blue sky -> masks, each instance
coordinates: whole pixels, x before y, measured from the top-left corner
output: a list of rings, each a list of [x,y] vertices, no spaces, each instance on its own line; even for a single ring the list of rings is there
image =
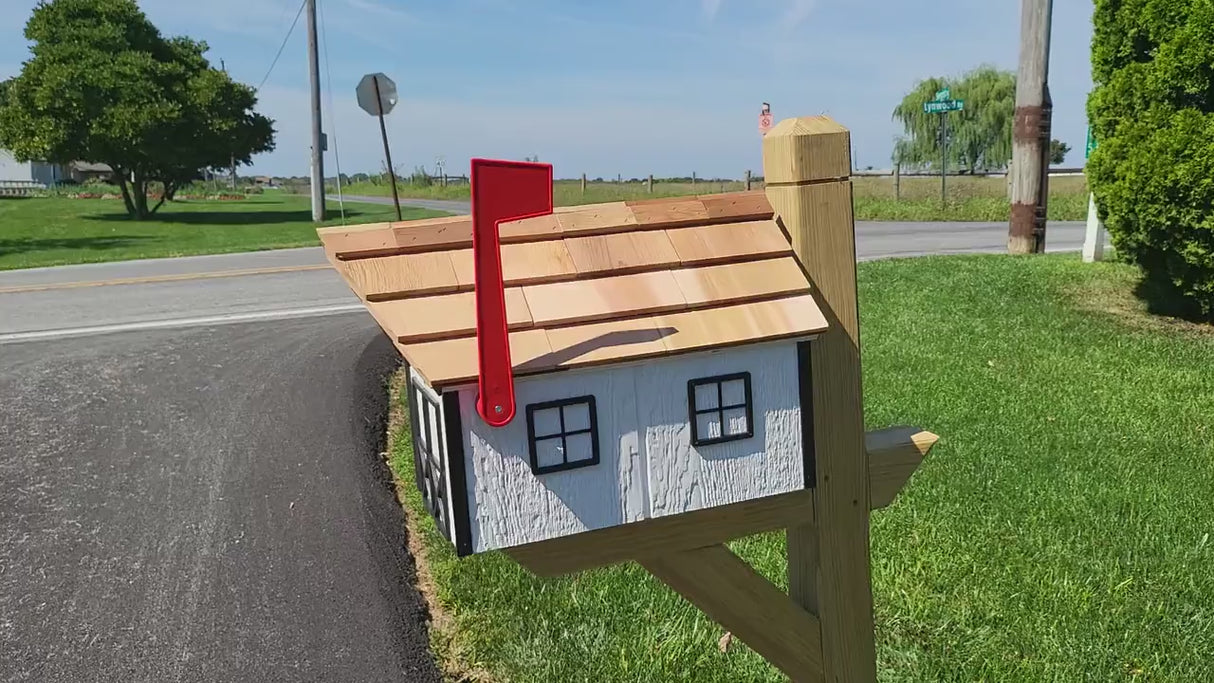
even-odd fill
[[[356,107],[353,88],[364,73],[382,71],[396,80],[403,99],[387,120],[395,165],[408,169],[444,158],[449,172],[462,172],[471,156],[521,159],[532,154],[554,164],[557,177],[679,175],[739,177],[745,169],[762,169],[756,119],[761,102],[770,102],[776,118],[827,113],[852,130],[856,166],[888,168],[892,141],[899,131],[889,112],[919,78],[959,74],[982,63],[1015,69],[1020,0],[318,0],[327,62],[322,54],[323,101],[330,144],[325,171],[335,173],[335,142],[343,172],[374,171],[383,165],[376,121]],[[139,0],[147,15],[167,34],[186,34],[209,42],[212,62],[223,60],[236,79],[255,85],[262,80],[298,9],[300,0]],[[1089,61],[1091,3],[1085,0],[1055,0],[1050,79],[1055,106],[1054,135],[1073,146],[1068,165],[1081,165],[1085,129],[1084,99],[1091,87]],[[253,173],[306,175],[309,151],[308,88],[303,18],[260,94],[259,110],[277,121],[278,149],[255,159]],[[0,0],[0,79],[16,74],[29,53],[21,29],[34,2]]]

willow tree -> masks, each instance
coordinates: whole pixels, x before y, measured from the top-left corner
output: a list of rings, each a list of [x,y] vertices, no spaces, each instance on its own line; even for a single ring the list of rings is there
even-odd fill
[[[1015,95],[1015,75],[986,65],[957,78],[929,78],[919,82],[894,110],[892,118],[904,126],[904,134],[895,144],[894,161],[904,164],[937,169],[941,159],[940,139],[940,116],[947,116],[949,133],[948,164],[954,168],[962,168],[971,171],[1005,169],[1011,157],[1012,129]],[[952,98],[964,100],[964,110],[941,114],[923,112],[923,104],[933,99],[937,91],[946,87],[950,89]]]

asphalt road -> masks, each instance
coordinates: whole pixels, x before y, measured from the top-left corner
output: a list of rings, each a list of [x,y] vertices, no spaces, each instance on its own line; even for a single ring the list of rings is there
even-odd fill
[[[316,248],[0,272],[0,681],[429,681],[438,677],[427,646],[424,606],[416,591],[401,518],[380,454],[385,402],[382,379],[395,364],[395,352]],[[861,224],[856,227],[861,259],[935,252],[1004,251],[1006,224]],[[1077,250],[1082,242],[1082,224],[1054,224],[1047,237],[1051,250]]]
[[[80,337],[0,346],[0,626],[0,681],[438,681],[429,651],[423,603],[417,593],[400,510],[381,453],[386,402],[382,381],[396,363],[395,352],[367,316],[339,315],[304,319]]]

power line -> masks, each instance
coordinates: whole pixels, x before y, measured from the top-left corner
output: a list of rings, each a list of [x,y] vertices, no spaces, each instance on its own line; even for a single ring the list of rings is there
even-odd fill
[[[260,91],[261,87],[266,83],[277,63],[284,49],[296,26],[306,4],[307,0],[303,0],[296,15],[274,58],[265,75],[255,90]]]

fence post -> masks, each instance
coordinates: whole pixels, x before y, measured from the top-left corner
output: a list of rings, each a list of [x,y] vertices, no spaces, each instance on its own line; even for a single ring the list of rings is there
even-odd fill
[[[896,201],[900,201],[900,162],[894,164],[893,175],[894,192]]]
[[[750,191],[752,187],[752,175],[750,170],[745,170],[745,190]]]
[[[582,194],[585,194],[587,182],[586,174],[584,172],[581,176],[581,190]]]
[[[693,170],[691,177],[691,185],[694,187],[696,183],[697,177],[696,179],[696,174]]]
[[[441,175],[441,187],[446,187],[447,185],[447,175],[444,171]]]
[[[649,174],[647,181],[647,192],[652,194],[653,190],[653,174]]]

